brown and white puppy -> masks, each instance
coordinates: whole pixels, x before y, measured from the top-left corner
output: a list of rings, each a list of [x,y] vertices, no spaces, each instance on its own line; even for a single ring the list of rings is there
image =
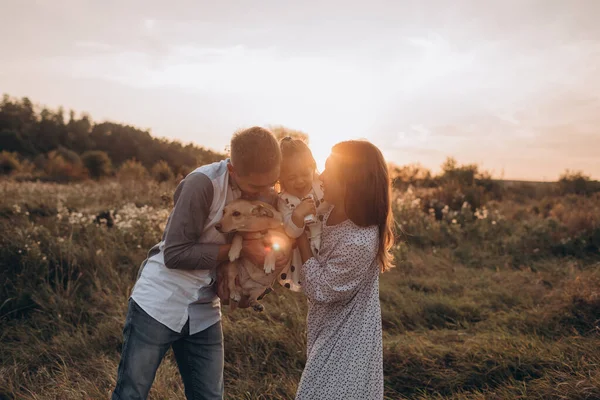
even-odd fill
[[[265,308],[258,301],[259,297],[269,289],[283,268],[276,268],[275,262],[278,251],[284,251],[290,248],[291,242],[285,233],[282,223],[282,214],[269,204],[259,201],[251,201],[239,199],[230,203],[224,208],[222,219],[215,227],[219,232],[234,235],[229,253],[229,262],[223,265],[224,272],[221,276],[226,279],[230,294],[229,299],[222,299],[226,305],[229,300],[230,307],[234,310],[242,299],[257,311],[261,311]],[[259,239],[263,241],[267,253],[263,267],[254,265],[251,261],[240,256],[244,239]]]

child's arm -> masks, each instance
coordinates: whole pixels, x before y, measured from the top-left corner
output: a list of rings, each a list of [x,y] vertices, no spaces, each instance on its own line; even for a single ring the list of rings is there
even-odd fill
[[[282,213],[285,232],[288,236],[295,239],[302,235],[304,231],[304,225],[303,222],[300,228],[293,220],[293,214],[294,210],[285,202],[286,201],[279,196],[277,210]]]

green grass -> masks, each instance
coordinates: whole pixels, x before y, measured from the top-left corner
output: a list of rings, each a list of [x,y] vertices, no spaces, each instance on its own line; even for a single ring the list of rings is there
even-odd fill
[[[381,297],[384,334],[385,399],[600,399],[600,362],[598,324],[600,317],[600,266],[593,236],[599,227],[598,198],[560,197],[519,205],[508,201],[490,206],[490,217],[478,219],[466,210],[438,221],[419,208],[396,208],[397,219],[403,226],[405,242],[396,247],[397,268],[381,276]],[[62,185],[1,181],[0,218],[0,399],[106,399],[115,382],[127,302],[140,263],[149,247],[160,238],[162,220],[170,205],[169,200],[149,193],[169,194],[174,187],[149,183],[133,186],[111,182]],[[306,303],[302,295],[278,288],[264,300],[266,311],[260,314],[249,310],[224,311],[226,399],[293,399],[305,360]],[[183,387],[171,352],[160,367],[149,398],[153,399],[184,399]],[[90,222],[100,211],[117,209],[118,222],[113,228]],[[531,208],[545,209],[550,204],[549,211],[535,214]]]

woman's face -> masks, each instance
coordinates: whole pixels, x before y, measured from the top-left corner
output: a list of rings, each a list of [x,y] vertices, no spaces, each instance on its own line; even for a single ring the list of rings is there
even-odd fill
[[[343,203],[345,196],[345,186],[340,180],[341,175],[337,169],[339,167],[331,155],[327,160],[325,165],[325,169],[320,176],[320,178],[323,184],[324,194],[324,200],[331,204],[336,205]]]

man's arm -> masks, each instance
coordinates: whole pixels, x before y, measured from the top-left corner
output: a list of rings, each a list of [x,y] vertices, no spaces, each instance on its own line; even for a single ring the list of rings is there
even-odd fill
[[[165,230],[164,241],[165,241],[164,254],[166,268],[187,270],[200,269],[214,269],[221,261],[226,260],[230,245],[222,245],[197,242],[204,229],[210,210],[214,194],[214,190],[211,180],[205,175],[201,173],[196,173],[187,176],[179,185],[176,190],[174,207]]]

